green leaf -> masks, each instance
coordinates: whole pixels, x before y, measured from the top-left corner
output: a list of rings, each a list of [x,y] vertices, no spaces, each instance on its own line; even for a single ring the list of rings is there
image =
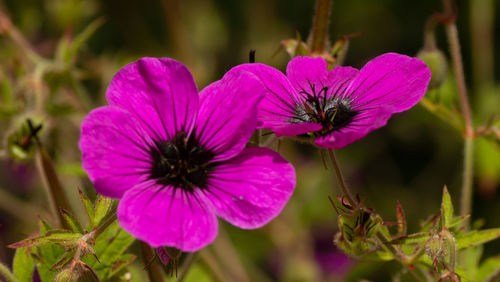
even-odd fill
[[[113,203],[113,199],[105,197],[99,194],[98,193],[95,205],[95,209],[94,226],[98,226],[103,219],[105,218]]]
[[[474,277],[476,281],[490,281],[494,278],[497,277],[500,272],[500,255],[488,258],[481,264],[479,268]]]
[[[477,231],[472,231],[462,235],[456,238],[456,242],[458,250],[475,246],[480,245],[500,237],[500,228],[492,228],[494,229],[489,229]]]
[[[79,192],[80,198],[84,206],[88,217],[90,222],[90,226],[87,231],[89,231],[94,227],[95,227],[94,221],[95,217],[94,208],[92,203],[88,197],[80,190],[78,190]]]
[[[477,273],[479,267],[479,263],[482,255],[483,253],[483,245],[473,247],[462,250],[463,254],[462,259],[463,257],[463,265],[466,271],[473,277],[475,277]]]
[[[454,214],[453,205],[451,199],[451,197],[447,189],[446,184],[443,189],[443,194],[442,198],[441,211],[442,226],[446,227],[444,228],[449,228],[453,218],[453,212]]]
[[[16,278],[21,282],[31,282],[32,280],[33,272],[35,267],[35,263],[28,248],[18,248],[16,251],[13,262],[13,272]]]
[[[16,248],[14,249],[20,248],[31,247],[43,245],[50,243],[47,238],[47,236],[38,236],[36,237],[28,238],[18,242],[11,244],[6,247],[11,248]]]
[[[81,234],[85,233],[81,225],[73,215],[69,212],[61,208],[60,211],[66,221],[73,232]]]

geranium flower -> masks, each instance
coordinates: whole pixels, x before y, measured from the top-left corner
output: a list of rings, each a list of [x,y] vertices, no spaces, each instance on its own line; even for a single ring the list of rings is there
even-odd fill
[[[290,61],[286,69],[287,76],[274,68],[261,64],[242,64],[235,69],[253,72],[267,87],[268,93],[259,106],[259,128],[270,129],[278,136],[296,136],[302,138],[312,138],[315,145],[326,148],[342,148],[365,136],[370,132],[385,125],[392,114],[407,110],[416,104],[424,95],[432,73],[423,62],[415,58],[393,53],[387,53],[370,61],[360,70],[350,67],[337,66],[332,71],[328,71],[326,60],[321,58],[297,57]]]
[[[172,59],[143,58],[122,68],[112,80],[105,94],[110,105],[93,110],[83,121],[79,145],[82,152],[83,166],[95,186],[96,191],[106,196],[120,199],[117,212],[119,224],[131,234],[154,247],[169,246],[185,251],[196,251],[215,240],[218,228],[217,215],[238,227],[247,229],[261,227],[279,214],[295,188],[295,172],[293,166],[272,150],[265,148],[244,148],[257,124],[257,105],[265,94],[265,89],[255,76],[247,72],[230,71],[222,79],[211,84],[199,93],[191,74],[185,66]]]

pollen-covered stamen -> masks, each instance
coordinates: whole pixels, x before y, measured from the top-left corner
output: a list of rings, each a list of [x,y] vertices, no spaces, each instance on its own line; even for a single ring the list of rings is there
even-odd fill
[[[305,98],[303,103],[297,105],[294,115],[290,120],[291,123],[313,122],[321,124],[323,127],[322,129],[313,133],[317,136],[323,136],[332,132],[340,129],[348,125],[359,112],[352,109],[351,102],[348,98],[342,98],[337,96],[327,97],[328,87],[323,87],[317,94],[315,91],[315,87],[311,87],[312,94],[304,90],[300,92]]]
[[[156,141],[154,146],[149,150],[153,161],[150,174],[150,179],[155,179],[158,184],[169,185],[191,192],[196,188],[207,189],[208,175],[212,169],[210,162],[214,157],[213,153],[203,148],[192,133],[188,138],[185,133],[181,131],[174,136],[171,140],[165,141]]]

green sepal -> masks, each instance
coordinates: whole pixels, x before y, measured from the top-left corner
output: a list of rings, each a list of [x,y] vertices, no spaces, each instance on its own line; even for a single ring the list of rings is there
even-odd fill
[[[111,208],[113,204],[113,199],[98,194],[96,198],[95,206],[94,210],[95,210],[94,222],[93,223],[94,226],[98,226],[101,222],[106,216]]]
[[[451,197],[447,189],[446,184],[443,189],[443,193],[441,207],[441,220],[442,226],[446,228],[450,228],[451,223],[453,219],[453,216],[454,210],[452,202]]]

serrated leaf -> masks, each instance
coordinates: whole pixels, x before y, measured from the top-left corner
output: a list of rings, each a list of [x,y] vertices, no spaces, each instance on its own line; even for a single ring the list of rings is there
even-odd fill
[[[427,232],[423,232],[421,233],[417,233],[393,239],[390,243],[395,244],[411,244],[422,243],[430,239],[431,235],[431,234]]]
[[[89,231],[95,226],[94,222],[95,218],[94,208],[92,203],[88,197],[79,189],[78,191],[79,191],[80,198],[85,208],[87,215],[89,219],[90,225],[90,230],[87,231]]]
[[[405,214],[404,210],[399,201],[397,201],[396,211],[397,221],[398,232],[398,236],[405,236],[407,231],[407,228]]]
[[[94,226],[98,226],[103,219],[105,218],[113,203],[113,199],[105,197],[99,194],[98,194],[96,199],[95,208]]]
[[[35,263],[32,257],[28,248],[18,248],[14,256],[13,265],[13,272],[16,278],[21,282],[31,282],[32,280],[33,272],[35,267]]]
[[[441,212],[442,226],[449,228],[453,218],[453,214],[454,212],[451,197],[447,189],[446,184],[443,189],[443,193],[441,207]]]
[[[475,246],[480,245],[500,237],[500,228],[494,228],[490,229],[476,231],[472,231],[455,238],[458,250]]]
[[[474,277],[476,281],[490,281],[497,276],[500,272],[500,256],[496,256],[488,258],[480,265],[480,266],[476,273]]]
[[[81,225],[73,215],[69,212],[61,208],[60,211],[66,221],[73,232],[81,234],[85,233]]]

